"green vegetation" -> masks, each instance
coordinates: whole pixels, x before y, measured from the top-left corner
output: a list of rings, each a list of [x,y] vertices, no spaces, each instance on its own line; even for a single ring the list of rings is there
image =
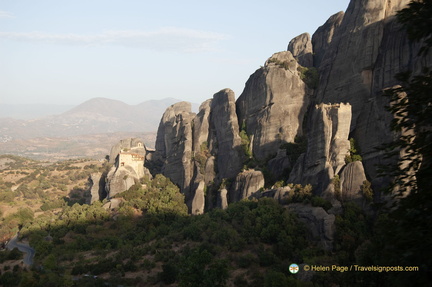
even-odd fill
[[[181,215],[187,215],[187,208],[184,202],[184,195],[180,193],[180,189],[167,178],[160,174],[157,174],[154,179],[145,181],[145,188],[142,188],[141,185],[134,185],[127,191],[120,193],[115,196],[117,198],[122,198],[126,200],[121,206],[126,210],[131,210],[126,207],[142,210],[149,213],[173,213]]]
[[[201,143],[199,152],[196,152],[194,155],[193,160],[198,164],[201,175],[205,173],[205,167],[207,160],[211,155],[208,147],[208,143],[206,141],[202,143]]]
[[[296,136],[294,140],[294,143],[283,143],[280,147],[281,149],[285,149],[291,163],[294,164],[302,153],[305,153],[307,149],[307,137],[305,136]]]
[[[339,175],[335,175],[332,180],[332,183],[334,187],[334,192],[336,199],[340,200],[341,202],[342,198],[341,184]]]
[[[362,161],[362,158],[360,154],[359,155],[360,151],[353,137],[349,139],[350,143],[350,148],[345,158],[345,163],[348,163],[346,164],[356,161]]]
[[[300,77],[305,83],[308,87],[312,89],[316,89],[318,87],[319,81],[319,74],[318,70],[314,67],[306,67],[300,66],[299,65],[298,70],[300,74]]]
[[[263,199],[258,201],[243,201],[230,205],[227,210],[216,209],[200,216],[186,216],[183,210],[156,208],[152,211],[143,209],[142,215],[129,217],[114,215],[119,213],[108,213],[101,203],[86,205],[75,204],[64,208],[56,217],[39,217],[36,221],[28,222],[22,230],[22,235],[30,239],[30,243],[36,250],[36,259],[35,266],[43,266],[28,271],[18,270],[15,280],[25,286],[24,282],[33,282],[34,286],[84,286],[90,278],[94,284],[154,285],[175,283],[179,286],[226,286],[230,281],[242,282],[248,286],[263,286],[263,281],[270,287],[276,279],[305,286],[288,272],[288,266],[293,262],[303,262],[303,251],[309,247],[316,249],[313,244],[307,241],[307,231],[296,219],[294,215],[271,199]],[[163,186],[170,188],[170,184],[165,178],[159,178],[150,183],[150,189],[159,188],[160,193],[167,193]],[[141,190],[132,188],[123,196],[131,201],[142,197]],[[139,272],[140,276],[130,278],[125,275],[131,272]],[[10,275],[1,275],[0,279],[4,283]],[[71,275],[79,279],[71,283]],[[45,238],[49,235],[53,238],[49,242]],[[236,278],[231,276],[236,269]]]
[[[290,66],[290,62],[288,61],[282,61],[278,59],[274,58],[270,58],[268,61],[268,63],[273,63],[281,68],[284,68],[282,69],[288,70]]]

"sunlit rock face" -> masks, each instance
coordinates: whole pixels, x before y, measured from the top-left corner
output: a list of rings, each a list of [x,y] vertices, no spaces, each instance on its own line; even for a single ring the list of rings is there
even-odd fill
[[[368,178],[377,189],[383,184],[377,176],[376,164],[385,163],[382,152],[378,151],[377,147],[392,140],[394,136],[390,130],[392,115],[386,111],[387,99],[382,96],[382,90],[396,85],[395,74],[408,69],[417,73],[422,65],[431,66],[431,56],[421,61],[417,55],[420,44],[409,43],[405,34],[395,20],[394,14],[407,4],[409,0],[396,1],[384,0],[351,1],[346,12],[336,13],[310,37],[306,32],[289,41],[288,51],[275,53],[263,65],[251,75],[237,101],[232,90],[224,88],[202,104],[197,114],[191,112],[190,103],[182,102],[169,107],[164,114],[159,127],[155,154],[151,157],[163,174],[171,179],[185,194],[190,213],[200,214],[207,208],[219,207],[226,208],[227,204],[250,196],[261,182],[257,169],[265,169],[278,179],[282,178],[288,182],[312,185],[314,194],[335,199],[333,179],[339,177],[342,200],[362,200],[361,185]],[[346,164],[345,159],[350,148],[349,138],[354,138],[363,161]],[[299,138],[307,141],[306,152],[292,156],[287,148]],[[251,189],[244,187],[256,179],[258,183]],[[233,185],[224,186],[228,182]]]
[[[155,159],[160,161],[162,165],[160,172],[164,175],[171,179],[172,182],[179,186],[183,193],[189,194],[193,170],[192,159],[192,147],[193,143],[192,126],[195,113],[191,113],[191,104],[187,102],[181,102],[173,105],[168,108],[163,115],[157,133]]]
[[[267,60],[264,67],[260,68],[251,76],[247,82],[244,90],[237,101],[237,110],[240,126],[245,129],[251,139],[252,145],[252,151],[255,158],[259,160],[264,160],[275,154],[280,145],[287,142],[294,142],[295,137],[302,135],[302,125],[304,116],[309,102],[309,98],[312,91],[308,88],[302,79],[299,70],[299,65],[291,52],[287,51],[275,54]]]

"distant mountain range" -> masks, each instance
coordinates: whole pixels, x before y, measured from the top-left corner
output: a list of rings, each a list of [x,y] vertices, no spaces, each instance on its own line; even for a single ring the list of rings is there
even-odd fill
[[[172,98],[168,98],[160,100],[150,100],[137,105],[129,105],[121,101],[104,98],[93,98],[77,106],[64,111],[65,106],[61,106],[58,111],[52,110],[53,106],[45,106],[44,111],[50,110],[54,115],[46,115],[42,117],[30,119],[19,119],[1,116],[0,121],[0,142],[4,141],[8,138],[21,139],[25,139],[37,137],[63,137],[99,133],[130,132],[151,132],[156,131],[162,114],[168,106],[180,101],[180,100]],[[29,114],[35,114],[30,105],[25,105],[22,112],[31,111]],[[0,111],[8,108],[0,105]],[[37,110],[41,105],[36,105],[32,107]],[[12,112],[17,115],[17,109],[15,108]]]
[[[43,105],[0,105],[0,154],[8,153],[31,157],[40,158],[41,150],[38,146],[50,142],[62,143],[63,148],[57,145],[43,148],[44,159],[48,158],[51,151],[62,154],[57,158],[72,156],[67,150],[74,149],[73,156],[85,155],[88,151],[80,152],[76,145],[82,146],[84,139],[89,138],[93,135],[114,134],[124,136],[128,134],[133,135],[145,134],[150,141],[148,145],[153,145],[155,136],[151,136],[157,129],[162,115],[167,107],[182,100],[171,98],[146,101],[137,105],[129,105],[121,101],[104,98],[93,98],[75,107],[67,106]],[[107,140],[106,136],[97,136],[101,139]],[[120,139],[114,137],[113,144]],[[193,104],[195,111],[199,105]],[[85,148],[91,148],[87,144]]]

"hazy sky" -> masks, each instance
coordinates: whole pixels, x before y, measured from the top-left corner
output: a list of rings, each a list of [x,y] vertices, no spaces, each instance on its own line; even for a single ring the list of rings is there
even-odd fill
[[[0,0],[0,103],[16,104],[29,103],[78,104],[94,97],[103,97],[120,100],[129,104],[137,104],[150,99],[159,99],[170,97],[201,103],[223,88],[232,88],[239,97],[248,77],[274,53],[285,50],[290,40],[305,31],[311,34],[332,15],[347,8],[349,0],[311,0],[307,1],[289,0],[228,0],[209,1],[203,0],[152,1],[114,0]]]

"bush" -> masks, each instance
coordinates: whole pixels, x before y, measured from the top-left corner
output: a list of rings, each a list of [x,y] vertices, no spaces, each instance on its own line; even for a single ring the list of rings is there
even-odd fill
[[[299,65],[298,70],[300,73],[300,77],[308,87],[312,89],[316,89],[318,87],[319,81],[319,75],[318,70],[314,67],[304,67],[300,66]]]
[[[321,207],[327,211],[332,208],[332,206],[331,202],[323,198],[317,196],[313,196],[315,197],[312,197],[311,204],[314,206]]]

